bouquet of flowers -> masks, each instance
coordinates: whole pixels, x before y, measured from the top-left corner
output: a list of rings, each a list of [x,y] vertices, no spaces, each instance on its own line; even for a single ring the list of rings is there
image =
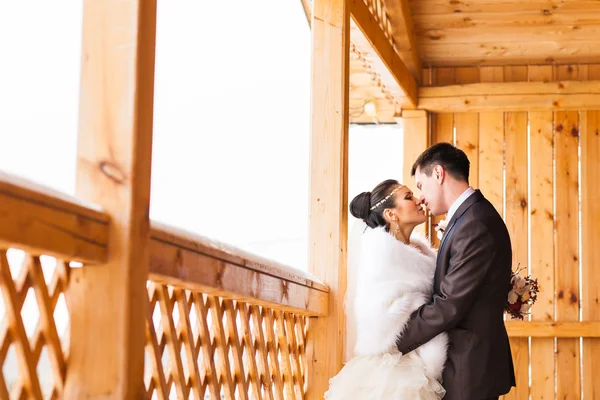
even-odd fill
[[[526,315],[528,315],[530,309],[537,299],[537,295],[539,291],[538,281],[530,276],[523,277],[518,274],[524,269],[523,268],[519,268],[511,274],[511,289],[508,295],[505,311],[511,316],[511,319],[519,319],[523,320]]]

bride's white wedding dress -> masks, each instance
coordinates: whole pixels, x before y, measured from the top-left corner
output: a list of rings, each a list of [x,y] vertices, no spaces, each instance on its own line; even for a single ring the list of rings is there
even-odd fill
[[[370,229],[363,225],[351,234],[349,253],[348,289],[346,300],[347,328],[346,358],[353,356],[336,376],[330,380],[330,389],[324,394],[327,400],[358,399],[362,400],[403,399],[441,399],[445,392],[440,382],[445,361],[448,340],[445,333],[436,337],[416,350],[405,355],[399,354],[394,342],[404,328],[412,312],[431,299],[436,255],[425,238],[415,234],[411,237],[411,247],[397,240],[383,228]]]

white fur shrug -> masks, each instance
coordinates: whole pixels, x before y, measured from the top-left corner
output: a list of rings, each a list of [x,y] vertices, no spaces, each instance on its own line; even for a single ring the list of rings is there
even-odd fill
[[[398,352],[395,342],[406,326],[412,312],[430,300],[432,296],[436,254],[430,246],[426,238],[415,233],[411,237],[411,246],[406,245],[395,238],[383,228],[366,228],[360,239],[361,249],[357,261],[356,271],[349,271],[349,275],[354,274],[354,278],[349,277],[348,296],[346,300],[346,309],[348,320],[347,344],[355,356],[366,356]],[[439,379],[446,359],[447,336],[445,332],[416,350],[416,354],[421,357],[429,373]]]

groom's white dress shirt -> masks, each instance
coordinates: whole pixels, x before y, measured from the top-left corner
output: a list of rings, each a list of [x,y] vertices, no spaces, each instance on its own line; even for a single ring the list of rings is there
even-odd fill
[[[449,223],[451,219],[454,214],[458,209],[471,195],[475,193],[475,190],[471,187],[469,186],[455,201],[450,208],[447,215],[446,220]]]

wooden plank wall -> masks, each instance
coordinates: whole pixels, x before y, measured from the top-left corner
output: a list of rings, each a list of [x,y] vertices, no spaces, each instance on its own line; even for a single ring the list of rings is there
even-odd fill
[[[593,245],[600,240],[600,230],[594,226],[600,219],[600,111],[568,111],[505,112],[499,111],[477,113],[439,113],[431,116],[431,143],[450,142],[464,150],[471,161],[470,185],[480,189],[504,217],[512,239],[514,266],[528,267],[530,273],[539,279],[541,293],[531,315],[531,321],[600,321],[600,249]],[[518,385],[505,399],[561,399],[600,398],[600,367],[594,365],[594,360],[600,359],[600,338],[510,338]],[[516,66],[445,68],[425,69],[424,84],[434,86],[486,82],[508,82],[600,79],[600,65]]]

